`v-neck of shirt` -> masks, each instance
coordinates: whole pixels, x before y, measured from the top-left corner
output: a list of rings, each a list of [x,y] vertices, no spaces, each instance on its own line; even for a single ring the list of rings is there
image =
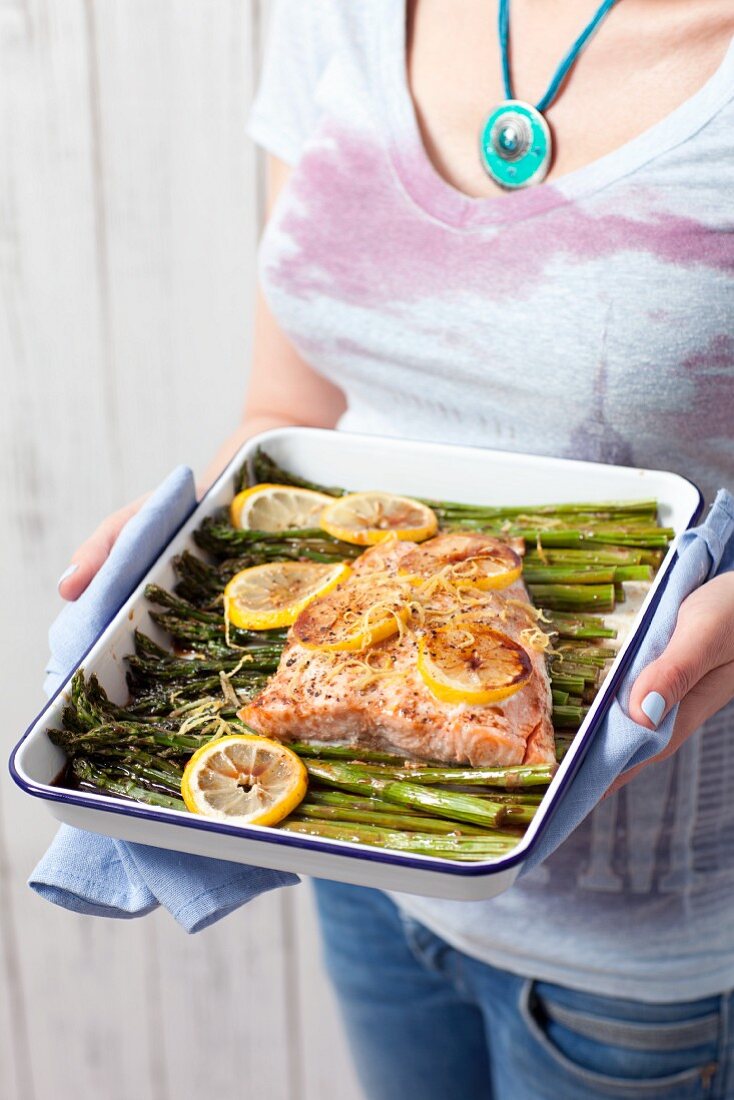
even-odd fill
[[[602,189],[690,138],[708,122],[734,97],[734,38],[717,70],[700,89],[657,123],[610,153],[554,180],[501,196],[473,197],[454,187],[435,168],[424,145],[409,84],[407,62],[407,0],[397,0],[391,7],[391,18],[380,19],[380,63],[383,113],[389,127],[389,153],[395,170],[408,197],[426,213],[456,229],[469,230],[532,218],[570,201],[584,197]]]

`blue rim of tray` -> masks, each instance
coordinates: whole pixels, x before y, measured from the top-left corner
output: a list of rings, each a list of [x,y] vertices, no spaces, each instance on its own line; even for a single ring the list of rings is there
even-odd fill
[[[561,778],[539,828],[521,850],[487,861],[458,864],[452,861],[429,855],[420,856],[371,847],[354,842],[332,842],[323,838],[286,833],[274,828],[265,832],[263,827],[229,826],[179,811],[171,811],[109,796],[80,793],[71,789],[35,783],[22,777],[16,767],[16,757],[25,741],[61,693],[66,690],[71,678],[103,635],[126,602],[129,596],[111,614],[70,674],[49,699],[27,728],[13,749],[9,761],[9,772],[15,783],[29,795],[48,801],[63,803],[186,828],[258,841],[283,847],[324,852],[334,855],[466,878],[492,875],[524,863],[537,845],[571,782],[577,773],[593,737],[603,721],[618,687],[639,647],[664,592],[677,557],[675,552],[616,670],[603,684],[603,695],[589,724],[582,733],[571,764]],[[161,560],[173,540],[218,484],[218,478],[182,520],[144,576]],[[696,491],[698,499],[685,530],[690,530],[699,520],[705,503],[698,485],[685,478]]]

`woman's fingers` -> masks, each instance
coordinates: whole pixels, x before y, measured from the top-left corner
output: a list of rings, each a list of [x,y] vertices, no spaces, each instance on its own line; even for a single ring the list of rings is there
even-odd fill
[[[681,744],[709,718],[723,708],[734,696],[734,571],[723,574],[704,584],[687,598],[680,607],[674,632],[664,652],[638,676],[630,696],[629,711],[631,719],[648,728],[656,728],[673,706],[680,704],[669,744],[656,756],[626,772],[615,781],[603,797],[608,797],[632,780],[643,768],[660,761],[677,751]]]
[[[75,600],[87,587],[93,577],[107,558],[122,525],[113,524],[113,517],[108,517],[95,531],[75,552],[72,557],[72,563],[62,575],[58,585],[59,594],[66,600]]]
[[[676,716],[673,738],[677,746],[694,732],[709,718],[725,706],[734,695],[734,660],[713,669],[705,675],[683,699]]]
[[[734,659],[734,574],[723,574],[704,585],[685,600],[680,609],[675,630],[663,654],[640,674],[632,688],[628,713],[636,722],[651,729],[656,728],[672,707],[682,702],[711,671],[726,665]],[[693,697],[690,707],[691,714],[697,711],[699,694]],[[729,699],[734,695],[734,683],[729,682]],[[719,706],[729,700],[724,698]]]
[[[76,600],[85,590],[108,556],[120,532],[125,524],[138,510],[149,494],[146,494],[107,517],[87,540],[81,544],[72,556],[71,564],[62,574],[58,584],[58,590],[63,599],[71,601]]]
[[[681,744],[709,718],[729,702],[734,692],[734,662],[730,662],[707,673],[684,698],[679,707],[671,740],[664,750],[649,760],[626,772],[615,781],[603,797],[613,794],[635,777],[643,768],[660,761],[677,751]]]

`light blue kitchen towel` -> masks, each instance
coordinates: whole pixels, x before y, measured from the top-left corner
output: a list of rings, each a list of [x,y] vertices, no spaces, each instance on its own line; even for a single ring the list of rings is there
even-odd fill
[[[629,769],[649,759],[664,749],[670,741],[678,708],[674,706],[656,730],[650,730],[633,722],[627,712],[631,690],[637,677],[644,668],[662,654],[674,630],[679,607],[685,598],[705,581],[720,573],[734,569],[734,499],[728,491],[720,490],[704,523],[683,534],[678,544],[678,554],[652,621],[601,727],[597,732],[577,773],[538,844],[525,863],[521,873],[525,874],[546,859],[570,834],[597,804],[615,779]]]
[[[139,844],[126,843],[63,825],[28,881],[32,889],[45,899],[79,913],[121,918],[141,916],[162,904],[188,933],[199,931],[265,891],[300,881],[295,875],[219,860],[183,854]],[[196,505],[195,488],[191,471],[185,467],[176,468],[123,529],[106,562],[77,602],[67,604],[49,630],[51,653],[44,689],[52,695],[79,662]]]
[[[52,695],[95,641],[165,547],[192,512],[196,504],[195,486],[192,472],[188,467],[178,466],[171,473],[123,528],[107,559],[80,599],[66,604],[49,630],[50,659],[46,669],[47,677],[43,687],[47,695]]]

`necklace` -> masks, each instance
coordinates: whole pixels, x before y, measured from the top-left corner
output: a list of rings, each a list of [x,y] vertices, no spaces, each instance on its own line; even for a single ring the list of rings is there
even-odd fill
[[[562,59],[545,93],[536,105],[514,98],[509,63],[509,0],[499,0],[498,27],[504,88],[506,98],[491,111],[480,132],[480,156],[482,164],[490,177],[503,188],[514,189],[542,182],[547,174],[553,157],[551,131],[543,114],[552,104],[569,72],[586,44],[617,0],[604,0],[588,24]]]

